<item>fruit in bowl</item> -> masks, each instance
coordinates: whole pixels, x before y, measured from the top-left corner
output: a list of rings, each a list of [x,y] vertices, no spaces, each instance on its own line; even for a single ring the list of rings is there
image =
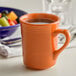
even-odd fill
[[[25,14],[28,14],[26,12],[18,9],[5,7],[0,7],[0,37],[1,39],[9,36],[13,34],[17,29],[20,25],[19,22],[19,17]]]
[[[8,10],[5,10],[1,12],[0,15],[0,26],[4,27],[9,26],[15,25],[18,24],[17,20],[15,20],[19,18],[18,17],[14,11],[8,12]]]

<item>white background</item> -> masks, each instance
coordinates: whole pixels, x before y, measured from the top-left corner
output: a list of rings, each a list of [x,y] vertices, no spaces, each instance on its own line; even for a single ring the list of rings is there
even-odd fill
[[[28,12],[40,12],[42,9],[42,0],[0,0],[0,6],[4,6],[13,7],[17,8],[22,9]]]
[[[41,12],[42,10],[42,0],[0,0],[0,6],[4,6],[13,7],[17,8],[22,9],[28,12]],[[76,0],[72,0],[72,4],[73,10],[72,8],[73,14],[75,12],[76,14]]]

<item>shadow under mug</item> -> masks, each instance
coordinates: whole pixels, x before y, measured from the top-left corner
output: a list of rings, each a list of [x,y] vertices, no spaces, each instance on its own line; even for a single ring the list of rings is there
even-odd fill
[[[60,29],[58,28],[59,22],[60,21],[58,17],[55,15],[43,13],[33,13],[24,15],[21,17],[20,18],[21,27],[22,39],[23,55],[24,66],[25,65],[30,68],[35,69],[46,69],[53,66],[54,64],[55,66],[56,60],[58,56],[64,49],[68,44],[70,41],[70,32],[69,34],[68,30],[64,29]],[[32,24],[27,22],[27,20],[29,20],[30,19],[47,19],[55,21],[53,23],[43,24],[38,24],[40,25],[36,24]],[[57,50],[57,40],[58,42],[57,37],[57,35],[61,33],[64,34],[66,38],[66,40],[64,44],[61,48]]]

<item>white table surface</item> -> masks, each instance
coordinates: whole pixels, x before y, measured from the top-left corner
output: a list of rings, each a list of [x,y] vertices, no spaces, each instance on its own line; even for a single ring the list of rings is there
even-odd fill
[[[42,70],[37,71],[39,70],[31,70],[26,68],[23,64],[22,55],[21,57],[9,58],[7,59],[0,57],[0,76],[76,76],[76,48],[72,48],[70,49],[65,49],[60,55],[57,60],[57,62],[55,66],[51,68],[44,70],[40,71]]]
[[[59,56],[57,60],[56,66],[55,67],[40,71],[32,70],[25,68],[23,64],[22,55],[21,57],[9,58],[5,59],[7,58],[2,58],[0,55],[0,76],[76,76],[76,48],[72,48],[68,49],[65,49]],[[41,12],[42,10],[41,0],[0,0],[0,6],[5,6],[19,8],[24,10],[28,12]],[[74,5],[73,3],[74,6],[76,1],[76,0],[73,0]]]

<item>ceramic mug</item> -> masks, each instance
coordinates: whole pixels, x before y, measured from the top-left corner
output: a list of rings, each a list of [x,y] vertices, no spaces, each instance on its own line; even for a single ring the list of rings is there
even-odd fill
[[[68,30],[64,29],[60,29],[58,28],[59,22],[60,21],[58,17],[55,15],[43,13],[30,13],[32,14],[27,14],[20,17],[21,28],[22,38],[23,55],[24,66],[25,65],[30,68],[35,69],[46,69],[53,66],[54,64],[55,66],[56,60],[58,56],[64,49],[68,44],[70,41],[70,32],[69,34]],[[53,20],[54,22],[46,24],[32,24],[26,21],[32,19],[46,19]],[[64,34],[66,38],[66,40],[64,44],[61,48],[57,50],[57,35],[61,33]]]

